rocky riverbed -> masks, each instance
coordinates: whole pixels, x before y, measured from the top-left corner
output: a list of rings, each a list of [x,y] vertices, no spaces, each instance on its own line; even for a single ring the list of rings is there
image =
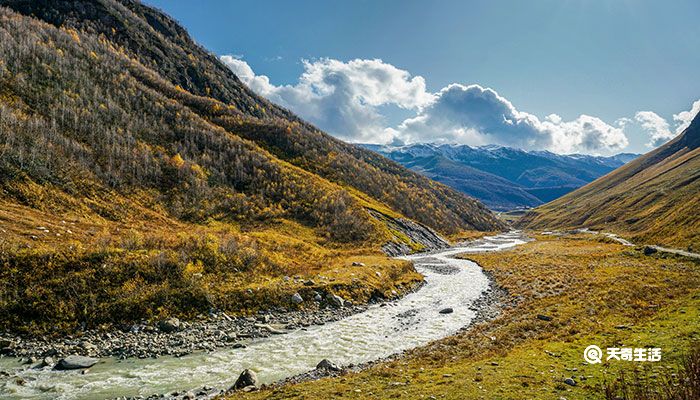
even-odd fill
[[[490,274],[485,271],[484,272],[489,278],[489,287],[484,291],[480,297],[473,302],[469,309],[474,311],[475,315],[469,324],[463,327],[458,331],[462,332],[477,324],[492,320],[498,316],[504,306],[514,306],[508,298],[508,292],[497,284]],[[316,369],[284,379],[278,382],[262,387],[262,389],[298,383],[306,381],[320,379],[326,377],[333,377],[343,375],[352,372],[359,372],[385,362],[400,359],[412,350],[405,350],[383,358],[355,365],[351,364],[343,366],[335,366],[335,368],[329,368],[319,365]],[[449,269],[441,269],[442,274],[449,274],[454,273]]]
[[[263,390],[296,383],[328,377],[334,377],[367,369],[381,363],[401,358],[412,350],[399,352],[383,358],[359,364],[337,365],[330,360],[323,360],[312,370],[266,385],[256,385],[244,386],[241,390]],[[482,294],[469,308],[475,312],[475,316],[469,324],[459,330],[464,332],[476,324],[488,321],[498,316],[503,306],[509,305],[507,291],[497,285],[489,275],[489,287]],[[233,393],[234,388],[225,389],[206,386],[196,390],[178,391],[159,395],[135,397],[124,397],[116,400],[153,400],[160,399],[183,400],[199,400],[212,399],[227,393]],[[436,272],[447,275],[456,273],[450,268],[430,268]],[[402,321],[403,325],[410,324],[410,321]]]
[[[122,330],[103,331],[91,330],[57,339],[46,337],[36,337],[24,338],[5,333],[0,333],[0,352],[6,356],[25,358],[27,363],[42,363],[49,358],[56,360],[69,355],[78,355],[90,357],[141,358],[156,357],[164,355],[182,356],[197,351],[210,351],[225,347],[243,347],[248,340],[279,334],[283,334],[289,331],[339,320],[367,309],[367,305],[354,305],[350,301],[336,297],[327,301],[319,302],[311,310],[297,311],[265,311],[249,317],[232,317],[223,312],[212,311],[208,316],[202,316],[197,320],[185,322],[174,318],[153,322],[144,321],[130,326]],[[415,291],[420,285],[408,289],[406,293]]]

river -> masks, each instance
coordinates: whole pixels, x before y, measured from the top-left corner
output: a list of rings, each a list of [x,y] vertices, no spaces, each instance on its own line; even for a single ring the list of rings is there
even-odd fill
[[[469,307],[489,286],[488,279],[479,266],[470,261],[455,259],[454,255],[466,252],[497,251],[526,242],[519,232],[510,232],[432,253],[412,255],[403,258],[414,261],[417,270],[425,276],[425,285],[419,290],[384,306],[372,306],[365,311],[338,321],[253,341],[246,348],[217,350],[212,352],[202,352],[180,357],[163,357],[156,359],[104,359],[84,374],[79,371],[56,371],[49,369],[32,369],[11,358],[0,358],[0,371],[6,372],[0,378],[0,399],[102,399],[123,396],[150,395],[206,386],[229,388],[243,369],[249,368],[255,371],[262,383],[270,383],[311,370],[324,358],[340,365],[356,364],[375,360],[449,336],[470,323],[476,314]],[[439,310],[452,307],[453,313],[440,315]]]

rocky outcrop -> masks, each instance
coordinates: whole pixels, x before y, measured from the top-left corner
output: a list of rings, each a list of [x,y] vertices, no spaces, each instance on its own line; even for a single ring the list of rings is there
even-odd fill
[[[450,246],[449,242],[443,238],[435,231],[421,224],[411,220],[403,218],[393,218],[374,210],[368,210],[373,217],[385,223],[392,233],[394,233],[394,240],[383,245],[382,249],[384,253],[392,257],[410,254],[418,250],[433,250],[445,248]]]

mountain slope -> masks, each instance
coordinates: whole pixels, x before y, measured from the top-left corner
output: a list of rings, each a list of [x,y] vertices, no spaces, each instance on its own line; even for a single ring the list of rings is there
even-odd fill
[[[21,331],[64,330],[174,315],[192,317],[216,308],[239,314],[276,307],[307,307],[290,303],[289,298],[296,291],[311,299],[310,290],[353,296],[358,301],[408,289],[420,278],[406,263],[381,256],[380,249],[388,242],[399,242],[401,248],[417,250],[426,245],[395,229],[394,221],[410,217],[446,235],[464,230],[497,230],[505,227],[480,203],[367,150],[340,142],[250,92],[218,59],[197,46],[182,29],[164,15],[137,2],[109,0],[71,2],[2,0],[0,11],[0,283],[0,319],[6,328]],[[317,281],[314,287],[304,287],[299,279],[288,283],[282,277],[296,275]],[[357,257],[370,267],[361,271],[347,268]]]
[[[483,202],[490,207],[509,209],[524,206],[535,206],[541,204],[540,200],[528,192],[526,188],[500,177],[454,161],[440,155],[432,156],[401,161],[403,165],[430,178],[460,191]]]
[[[104,38],[130,57],[176,87],[195,95],[193,99],[185,99],[187,106],[201,117],[243,138],[249,139],[281,159],[329,180],[368,194],[406,216],[446,233],[454,233],[464,229],[492,230],[500,224],[481,204],[407,170],[373,153],[333,138],[301,120],[289,112],[256,95],[241,83],[239,79],[213,55],[194,43],[184,29],[164,14],[133,0],[116,0],[56,2],[43,0],[4,0],[0,3],[26,15],[32,15],[54,25],[83,32]]]
[[[700,151],[700,116],[696,116],[689,127],[672,141],[581,188],[555,201],[534,210],[523,218],[519,224],[530,229],[585,227],[615,231],[629,236],[635,241],[700,249]]]
[[[610,157],[600,157],[584,155],[560,155],[544,151],[529,151],[492,145],[479,147],[460,145],[413,144],[404,146],[363,145],[367,148],[389,157],[405,166],[479,199],[493,209],[506,210],[518,207],[533,207],[555,199],[581,186],[635,158],[634,154],[621,154]],[[440,158],[442,162],[435,164],[434,157]]]

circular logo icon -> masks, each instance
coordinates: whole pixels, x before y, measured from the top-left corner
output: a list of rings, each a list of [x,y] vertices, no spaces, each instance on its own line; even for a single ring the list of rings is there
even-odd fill
[[[594,364],[601,363],[603,354],[601,349],[595,345],[589,345],[584,351],[584,360],[590,364]]]

